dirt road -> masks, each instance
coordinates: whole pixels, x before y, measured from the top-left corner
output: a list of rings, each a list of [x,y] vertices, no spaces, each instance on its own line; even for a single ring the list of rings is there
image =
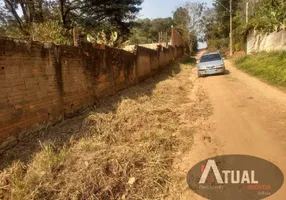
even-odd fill
[[[268,160],[276,164],[283,172],[286,176],[286,93],[278,90],[236,69],[233,65],[231,61],[227,60],[225,62],[228,73],[225,75],[213,76],[197,79],[195,82],[200,89],[206,94],[213,109],[213,114],[206,123],[210,124],[195,135],[194,144],[191,151],[178,162],[176,167],[180,170],[185,173],[194,165],[198,162],[216,155],[235,154],[243,154],[255,156]],[[284,184],[280,190],[275,194],[267,199],[279,200],[286,199],[286,185]],[[187,189],[181,194],[181,199],[204,199]],[[196,69],[194,69],[190,78],[195,80],[196,74]]]

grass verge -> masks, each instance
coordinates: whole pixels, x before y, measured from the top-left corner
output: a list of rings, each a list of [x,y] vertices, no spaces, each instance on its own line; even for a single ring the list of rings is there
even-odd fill
[[[272,52],[262,52],[244,56],[239,58],[235,60],[235,62],[238,68],[252,75],[257,77],[262,80],[268,83],[279,87],[285,90],[286,86],[286,51],[274,51]]]
[[[154,79],[149,79],[142,84],[126,90],[119,95],[108,99],[102,103],[99,107],[95,108],[81,124],[80,132],[81,138],[76,140],[72,139],[65,145],[59,146],[52,142],[41,143],[41,149],[27,163],[16,161],[0,172],[0,199],[26,200],[35,199],[155,199],[164,199],[172,186],[171,181],[177,176],[172,169],[173,160],[177,152],[182,152],[189,149],[191,145],[194,131],[187,121],[182,120],[181,116],[186,114],[186,108],[192,110],[184,105],[188,103],[187,95],[192,87],[192,83],[188,78],[192,68],[176,65],[163,72]],[[198,116],[202,114],[197,110]]]

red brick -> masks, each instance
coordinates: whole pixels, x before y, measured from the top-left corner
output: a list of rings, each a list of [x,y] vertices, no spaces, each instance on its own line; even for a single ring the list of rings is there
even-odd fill
[[[99,50],[95,49],[87,52],[90,56],[97,55],[97,63],[90,63],[95,66],[86,66],[86,62],[78,49],[70,47],[61,47],[62,57],[60,69],[54,66],[55,55],[54,54],[54,49],[50,48],[44,56],[42,53],[42,45],[37,43],[32,44],[31,52],[27,53],[25,44],[17,44],[17,50],[13,41],[8,42],[0,38],[0,43],[7,51],[7,55],[0,55],[0,67],[4,66],[4,70],[0,68],[0,138],[13,134],[30,127],[36,123],[43,123],[53,119],[54,121],[65,113],[74,112],[81,108],[94,103],[94,96],[101,97],[114,94],[116,90],[124,89],[128,85],[135,84],[138,78],[142,80],[150,76],[159,65],[165,66],[173,59],[171,51],[167,49],[159,53],[155,51],[140,47],[137,56],[123,50],[113,49]],[[126,66],[132,66],[128,71],[130,74],[126,77]],[[61,76],[56,75],[59,69],[61,73]],[[106,63],[105,57],[108,58]],[[183,53],[179,48],[179,52]],[[135,66],[132,65],[137,62]]]

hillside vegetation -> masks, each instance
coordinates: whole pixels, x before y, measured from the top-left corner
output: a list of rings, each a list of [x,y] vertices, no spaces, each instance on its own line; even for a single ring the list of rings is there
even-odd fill
[[[235,62],[239,68],[248,73],[259,78],[260,79],[271,84],[285,89],[286,87],[286,51],[283,51],[279,52],[275,51],[273,52],[262,52],[244,56],[237,59]]]
[[[256,31],[260,33],[268,33],[285,29],[286,25],[286,14],[285,16],[286,5],[285,1],[281,0],[235,0],[232,4],[232,12],[233,18],[232,22],[233,32],[233,48],[235,51],[246,50],[245,44],[248,33],[252,31]],[[217,0],[213,2],[213,7],[205,11],[203,20],[204,34],[206,40],[209,48],[224,50],[229,48],[229,41],[230,19],[229,15],[230,1],[228,0]],[[246,10],[248,14],[246,17]]]

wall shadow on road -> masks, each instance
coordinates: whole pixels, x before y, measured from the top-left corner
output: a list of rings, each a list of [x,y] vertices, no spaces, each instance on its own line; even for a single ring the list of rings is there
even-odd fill
[[[85,136],[86,136],[82,128],[82,124],[84,120],[88,116],[90,112],[102,113],[115,112],[116,106],[124,99],[136,99],[145,95],[151,96],[153,90],[159,82],[163,81],[179,73],[180,73],[180,62],[174,62],[174,63],[162,69],[159,69],[153,76],[139,84],[130,88],[120,91],[116,94],[99,100],[97,104],[78,112],[76,115],[57,124],[49,127],[44,130],[32,133],[28,136],[19,140],[15,146],[1,154],[0,155],[0,171],[9,166],[16,161],[20,161],[26,164],[34,157],[36,153],[41,151],[42,145],[48,143],[52,144],[56,149],[60,149],[64,146],[69,146],[71,141],[77,141]]]

